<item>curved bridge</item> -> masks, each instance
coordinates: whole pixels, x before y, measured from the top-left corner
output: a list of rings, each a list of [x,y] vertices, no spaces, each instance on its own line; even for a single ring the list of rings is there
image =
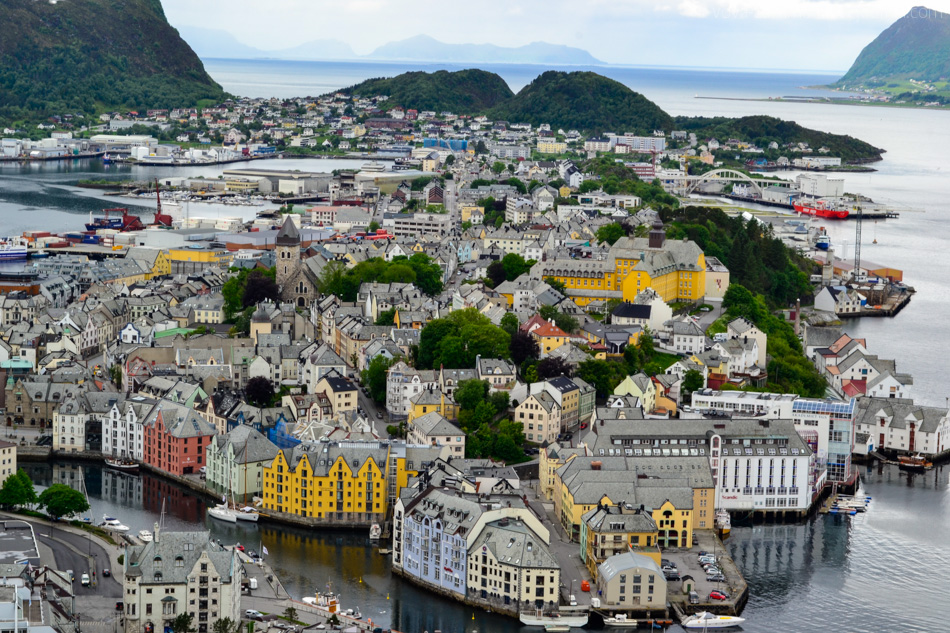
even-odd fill
[[[700,185],[706,182],[721,182],[725,181],[732,182],[742,182],[751,184],[756,193],[761,197],[763,192],[757,181],[742,172],[730,169],[717,169],[706,173],[690,182],[687,189],[687,193],[691,193]]]

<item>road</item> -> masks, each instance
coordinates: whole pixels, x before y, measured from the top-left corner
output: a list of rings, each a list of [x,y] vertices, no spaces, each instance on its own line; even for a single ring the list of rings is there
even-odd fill
[[[77,597],[88,596],[98,596],[118,600],[122,598],[122,587],[114,577],[104,577],[101,572],[110,565],[108,556],[104,548],[93,538],[89,538],[61,530],[51,525],[31,523],[38,541],[52,550],[56,568],[62,570],[73,570],[75,579],[74,592]],[[89,573],[94,582],[88,587],[81,586],[80,579],[83,573]]]

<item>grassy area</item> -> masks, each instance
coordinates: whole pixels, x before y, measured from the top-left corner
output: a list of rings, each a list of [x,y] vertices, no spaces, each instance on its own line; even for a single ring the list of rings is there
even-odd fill
[[[666,369],[682,358],[680,356],[673,354],[657,352],[654,358],[651,362],[651,370],[654,366],[658,366],[660,370],[653,373],[664,373]]]

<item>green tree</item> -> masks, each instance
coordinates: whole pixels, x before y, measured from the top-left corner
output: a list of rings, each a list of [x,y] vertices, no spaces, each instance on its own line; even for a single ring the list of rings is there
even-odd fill
[[[229,617],[225,617],[215,621],[212,627],[212,633],[239,633],[241,628],[240,620],[236,622]]]
[[[491,171],[497,175],[506,169],[506,167],[504,163],[500,161],[495,161],[491,167]]]
[[[366,385],[371,398],[378,403],[384,403],[386,400],[386,382],[388,370],[398,359],[389,359],[380,354],[374,357],[370,362],[367,368],[361,372],[361,379],[364,385]]]
[[[552,288],[561,294],[566,296],[566,288],[565,284],[561,281],[555,278],[551,277],[547,277],[543,280]]]
[[[247,269],[242,269],[237,275],[233,276],[224,283],[221,290],[221,293],[224,300],[224,308],[225,318],[230,321],[236,313],[240,312],[243,308],[243,286],[248,273]]]
[[[500,323],[500,327],[510,335],[512,338],[520,326],[519,318],[513,313],[509,312],[502,316]]]
[[[198,631],[193,626],[193,617],[190,613],[182,612],[173,619],[170,626],[172,633],[195,633]]]
[[[378,222],[374,220],[372,220],[369,224],[367,228],[367,232],[370,233],[374,233],[379,229],[381,228]]]
[[[460,409],[467,411],[474,411],[478,404],[485,401],[488,397],[490,386],[487,381],[475,379],[459,381],[454,397],[456,401],[459,405]]]
[[[292,606],[288,606],[283,612],[284,618],[292,622],[296,622],[298,613],[296,609]]]
[[[88,511],[90,506],[85,496],[80,492],[64,484],[53,484],[39,495],[38,504],[45,509],[46,514],[55,519]]]
[[[274,388],[270,380],[262,376],[259,376],[249,379],[245,387],[245,395],[248,403],[260,407],[266,407],[270,406],[274,398],[275,394]]]
[[[625,235],[624,228],[618,223],[614,222],[602,226],[597,230],[596,235],[598,242],[605,242],[611,246]]]
[[[447,166],[451,166],[455,163],[456,159],[454,154],[449,154],[446,158],[445,163],[443,163]]]
[[[386,326],[391,326],[395,324],[395,321],[394,321],[397,310],[396,308],[391,308],[380,313],[375,322],[375,325]]]
[[[0,488],[0,505],[9,508],[14,508],[28,506],[35,504],[38,499],[32,481],[23,469],[18,469],[16,473],[8,477]]]
[[[513,281],[525,273],[530,272],[531,266],[526,262],[522,256],[516,253],[508,253],[502,258],[501,263],[505,273],[505,278],[509,281]]]
[[[685,372],[681,389],[682,395],[682,400],[684,403],[688,402],[692,393],[703,388],[704,386],[704,381],[702,373],[694,369],[690,369]]]
[[[488,267],[486,271],[487,278],[491,283],[492,288],[496,288],[507,280],[507,276],[504,265],[501,261],[493,261]]]
[[[540,348],[536,339],[528,333],[520,331],[515,331],[511,336],[511,340],[509,346],[512,361],[520,367],[525,361],[538,358],[540,354]]]
[[[279,289],[276,283],[276,269],[270,269],[266,271],[256,269],[251,271],[247,276],[245,282],[242,295],[242,307],[246,308],[252,306],[256,305],[262,301],[268,300],[273,301],[279,301],[280,297]]]
[[[109,374],[112,381],[115,386],[121,388],[122,386],[122,366],[119,364],[113,364],[109,369]]]
[[[491,405],[497,414],[505,412],[508,408],[510,403],[510,397],[508,393],[504,391],[497,391],[490,394],[489,400]]]

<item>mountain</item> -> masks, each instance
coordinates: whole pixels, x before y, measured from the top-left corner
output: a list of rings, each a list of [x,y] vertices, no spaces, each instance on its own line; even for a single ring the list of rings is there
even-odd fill
[[[496,106],[489,116],[514,122],[527,122],[532,124],[549,123],[554,127],[595,132],[614,131],[619,133],[636,131],[651,133],[654,129],[671,130],[673,119],[653,102],[619,82],[592,72],[570,72],[546,71],[526,86],[513,98]]]
[[[0,40],[0,117],[10,119],[31,119],[52,114],[120,108],[150,108],[195,105],[202,100],[222,100],[226,94],[206,72],[198,56],[168,23],[159,0],[91,0],[50,2],[31,0],[3,0],[0,4],[0,23],[8,26]]]
[[[447,44],[425,35],[420,35],[400,41],[383,44],[367,57],[375,59],[437,62],[488,63],[517,63],[571,65],[605,65],[602,61],[598,60],[582,49],[559,45],[537,42],[518,47],[503,47],[490,44]]]
[[[504,80],[498,74],[476,69],[456,71],[438,71],[433,73],[419,72],[409,72],[390,78],[370,79],[340,92],[368,97],[388,94],[387,106],[402,106],[419,110],[448,111],[460,114],[477,114],[485,112],[499,104],[512,98],[514,94]]]
[[[926,81],[933,81],[950,78],[950,14],[915,6],[909,13],[898,20],[884,31],[861,52],[847,73],[839,80],[838,84],[860,84],[871,80],[902,79],[914,79]]]
[[[182,36],[192,47],[198,56],[203,59],[217,58],[222,59],[274,59],[303,61],[337,59],[353,59],[357,57],[349,45],[341,41],[329,39],[316,40],[286,49],[266,50],[244,44],[229,32],[222,30],[188,26],[179,29]]]

